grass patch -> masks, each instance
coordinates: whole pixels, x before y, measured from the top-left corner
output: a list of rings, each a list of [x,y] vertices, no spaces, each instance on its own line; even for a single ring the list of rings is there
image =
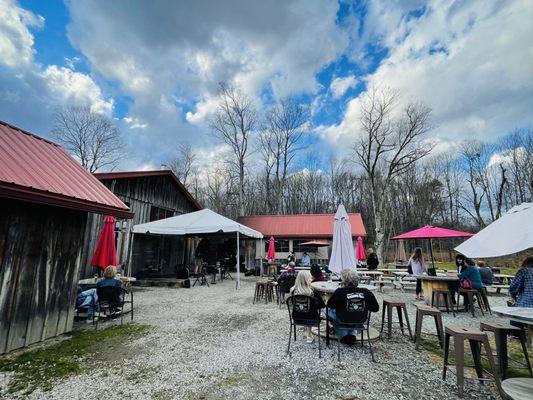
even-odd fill
[[[14,373],[9,383],[8,393],[22,392],[27,395],[39,387],[45,391],[52,389],[54,382],[63,378],[83,372],[85,368],[81,363],[81,358],[94,350],[98,350],[110,344],[119,343],[125,339],[133,339],[147,333],[149,326],[137,324],[118,325],[96,331],[92,330],[78,331],[71,334],[69,338],[57,344],[43,348],[29,351],[13,356],[6,356],[0,357],[0,371]]]
[[[430,353],[434,357],[429,357],[432,359],[442,368],[444,357],[444,351],[440,347],[436,337],[426,338],[426,341],[422,335],[421,348]],[[508,340],[508,357],[523,363],[525,363],[524,355],[520,343],[515,340]],[[465,375],[468,369],[472,377],[476,377],[472,355],[468,341],[465,341]],[[521,369],[513,368],[513,364],[509,364],[507,371],[507,378],[513,378],[530,377],[529,373],[527,369]],[[455,353],[453,340],[450,340],[449,363],[454,365],[455,361]],[[482,358],[482,365],[483,369],[490,371],[490,365],[488,360]],[[489,341],[494,355],[495,352],[495,344],[492,337],[489,335]],[[482,345],[482,357],[485,353],[484,348]],[[533,360],[530,355],[530,362],[533,363]],[[495,356],[495,362],[497,366],[497,360]]]

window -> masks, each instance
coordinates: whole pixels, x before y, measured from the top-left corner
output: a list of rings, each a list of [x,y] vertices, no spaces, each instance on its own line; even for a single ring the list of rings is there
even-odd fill
[[[314,253],[318,252],[318,247],[306,246],[301,246],[301,243],[309,242],[311,240],[307,239],[303,239],[305,240],[293,240],[293,251],[296,252],[301,252]]]
[[[151,206],[150,215],[150,222],[162,219],[168,218],[174,216],[174,212],[171,210],[166,209],[154,206]]]
[[[276,239],[275,242],[275,249],[276,253],[288,253],[289,251],[289,240],[283,239]],[[269,243],[269,240],[265,240],[265,255],[268,251]]]

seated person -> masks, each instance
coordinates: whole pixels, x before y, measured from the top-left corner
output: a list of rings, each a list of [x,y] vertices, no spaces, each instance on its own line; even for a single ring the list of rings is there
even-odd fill
[[[475,262],[471,259],[465,258],[466,268],[464,268],[462,273],[458,273],[457,276],[460,280],[466,279],[470,280],[473,289],[480,291],[484,288],[479,270],[476,266]],[[464,296],[464,303],[465,307],[467,310],[469,306],[468,301],[468,297]]]
[[[287,270],[281,273],[281,274],[278,278],[278,283],[282,277],[289,276],[291,276],[296,277],[298,273],[295,269],[295,262],[289,262],[288,267],[287,265]]]
[[[484,286],[489,286],[493,285],[493,273],[490,267],[488,267],[485,263],[485,262],[481,260],[477,262],[477,266],[479,270],[482,282]]]
[[[513,299],[516,301],[515,306],[533,308],[533,257],[527,257],[523,262],[520,269],[515,275],[509,288],[509,292]]]
[[[96,287],[98,297],[100,301],[106,301],[116,306],[109,309],[113,313],[119,309],[116,305],[122,302],[121,296],[122,298],[122,284],[120,280],[115,278],[116,272],[116,266],[108,266],[105,270],[103,275],[104,279],[97,283],[97,289]]]
[[[366,306],[370,312],[375,312],[379,311],[379,305],[373,293],[366,289],[362,288],[358,288],[359,280],[358,276],[354,270],[343,270],[341,273],[342,286],[335,290],[335,291],[327,303],[328,308],[328,316],[332,322],[337,336],[341,338],[341,342],[347,344],[353,344],[356,339],[356,331],[343,328],[338,328],[339,321],[343,322],[343,319],[349,297],[355,294],[359,294],[363,296]],[[364,318],[365,314],[360,316]]]
[[[321,281],[326,281],[327,279],[327,277],[323,274],[321,269],[320,266],[316,265],[312,265],[310,269],[310,273],[312,276],[312,282]]]
[[[98,301],[97,290],[95,289],[89,289],[82,292],[82,287],[78,286],[77,291],[77,295],[75,307],[76,309],[87,308],[87,323],[92,323],[94,316],[94,311],[97,305]]]
[[[298,273],[295,269],[295,262],[290,262],[287,270],[280,275],[277,280],[278,286],[281,293],[289,293],[290,289],[294,284]]]
[[[307,252],[304,252],[301,259],[301,265],[304,266],[309,266],[311,264],[311,260],[309,254],[308,256]]]
[[[311,286],[312,277],[310,271],[304,270],[299,272],[296,278],[294,286],[290,290],[290,295],[303,295],[312,296],[317,299],[318,303],[318,308],[320,309],[325,307],[325,304],[322,298],[318,292],[315,292]],[[307,343],[313,343],[314,337],[311,331],[311,327],[307,327]]]

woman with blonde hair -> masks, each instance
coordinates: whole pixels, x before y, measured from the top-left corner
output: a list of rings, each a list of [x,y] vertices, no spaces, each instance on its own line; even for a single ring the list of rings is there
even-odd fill
[[[311,285],[313,277],[309,271],[303,270],[298,273],[294,286],[290,290],[290,295],[301,295],[312,296],[318,300],[318,306],[320,309],[325,307],[325,304],[320,295],[320,294],[314,291]],[[313,343],[314,337],[311,331],[311,326],[307,328],[307,343]]]

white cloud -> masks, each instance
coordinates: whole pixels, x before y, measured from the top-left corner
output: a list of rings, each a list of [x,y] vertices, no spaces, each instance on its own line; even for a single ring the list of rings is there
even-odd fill
[[[338,77],[332,80],[329,89],[332,94],[333,98],[337,99],[343,96],[349,89],[357,86],[358,80],[353,76],[342,77]]]
[[[93,112],[111,115],[113,107],[113,100],[104,100],[100,87],[87,75],[73,71],[65,67],[58,67],[52,64],[43,71],[42,76],[45,80],[52,94],[58,98],[59,102],[65,104],[84,105],[88,105]]]
[[[456,3],[433,0],[424,9],[418,8],[419,17],[413,17],[411,12],[421,5],[407,2],[393,3],[386,1],[377,1],[370,3],[365,25],[369,31],[364,35],[375,40],[388,50],[388,54],[376,71],[365,78],[367,85],[386,85],[400,90],[404,100],[422,101],[433,110],[433,122],[436,127],[431,134],[445,142],[468,138],[491,140],[531,121],[530,106],[533,102],[533,40],[533,8],[528,0],[517,0],[504,2],[483,0]],[[322,133],[331,140],[353,141],[359,130],[359,98],[349,101],[342,121],[338,124],[323,128]]]
[[[141,122],[140,118],[132,117],[124,117],[123,119],[125,123],[129,126],[130,129],[144,129],[148,127],[148,124]]]
[[[10,68],[16,68],[28,66],[33,61],[34,49],[33,50],[34,37],[28,28],[41,28],[44,23],[44,18],[34,14],[17,6],[13,0],[0,0],[0,63]]]

